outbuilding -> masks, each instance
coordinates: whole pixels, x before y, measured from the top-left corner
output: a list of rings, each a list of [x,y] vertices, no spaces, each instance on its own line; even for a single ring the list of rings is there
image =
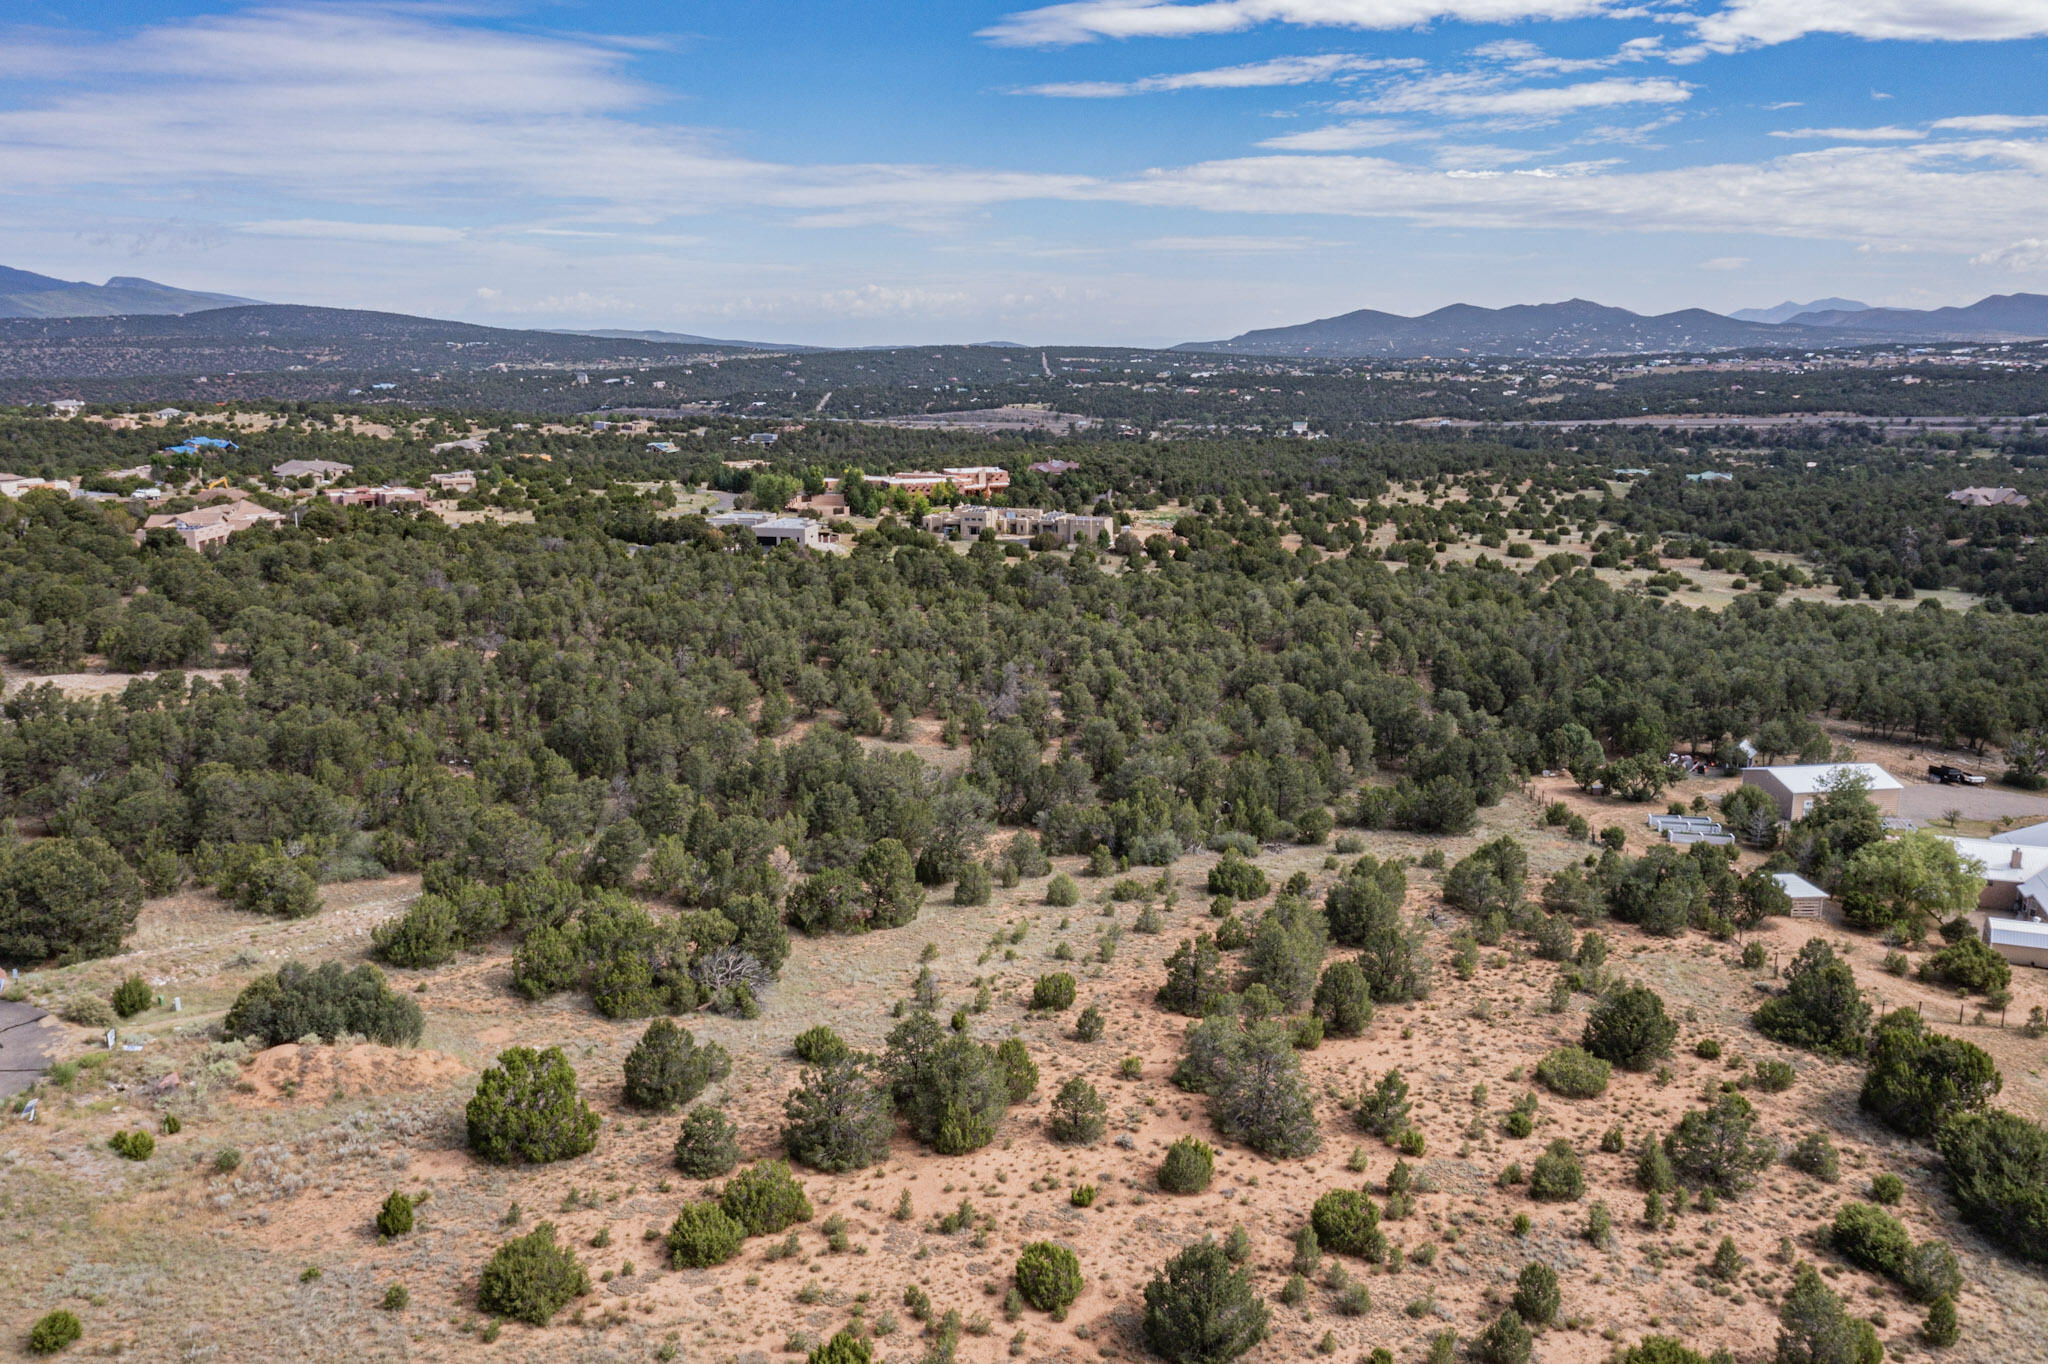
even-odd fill
[[[1789,822],[1801,819],[1818,799],[1844,780],[1856,777],[1864,778],[1868,797],[1884,817],[1897,817],[1903,784],[1874,763],[1824,763],[1744,768],[1742,784],[1762,789],[1777,804],[1781,820]]]
[[[1825,890],[1796,873],[1782,872],[1773,874],[1773,879],[1789,898],[1791,903],[1789,913],[1792,918],[1819,919],[1826,917],[1832,905],[1832,899]]]
[[[1987,919],[1984,928],[1986,941],[2003,958],[2014,965],[2048,967],[2048,923],[2029,920],[1994,917]]]

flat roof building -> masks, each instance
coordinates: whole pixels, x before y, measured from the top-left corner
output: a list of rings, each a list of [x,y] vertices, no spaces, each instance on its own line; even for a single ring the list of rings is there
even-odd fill
[[[822,549],[838,546],[840,536],[817,521],[797,516],[774,516],[764,511],[737,511],[707,517],[707,524],[728,532],[751,531],[758,543],[770,547],[791,544],[804,548]]]
[[[1757,787],[1770,796],[1778,806],[1781,819],[1790,822],[1803,817],[1819,797],[1829,791],[1844,776],[1859,776],[1867,780],[1867,794],[1883,815],[1895,818],[1899,812],[1899,797],[1904,785],[1878,765],[1871,763],[1827,763],[1744,768],[1742,775],[1743,784]]]

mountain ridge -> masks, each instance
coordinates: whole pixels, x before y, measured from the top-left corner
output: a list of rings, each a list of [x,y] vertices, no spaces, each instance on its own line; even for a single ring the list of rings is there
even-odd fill
[[[798,352],[814,351],[826,348],[793,343],[773,343],[715,338],[658,329],[640,330],[618,329],[550,329],[542,329],[553,334],[615,340],[636,340],[669,345],[705,346],[714,348]]]
[[[229,295],[182,289],[134,276],[113,276],[103,285],[61,279],[0,265],[0,318],[102,317],[136,315],[181,315],[220,308],[256,304],[258,300]]]
[[[1694,308],[1649,316],[1576,298],[1554,303],[1510,305],[1499,309],[1456,303],[1412,318],[1367,308],[1291,326],[1253,330],[1221,341],[1181,343],[1180,351],[1314,358],[1352,358],[1498,355],[1529,358],[1723,351],[1803,345],[1816,347],[1915,341],[2010,341],[2048,338],[2048,294],[1992,295],[1970,305],[1931,310],[1841,308],[1797,314],[1782,322],[1752,321]]]
[[[1830,297],[1803,303],[1786,301],[1769,308],[1746,308],[1732,311],[1724,315],[1739,321],[1779,324],[1789,321],[1802,314],[1827,311],[1847,313],[1867,310],[1872,306],[1859,301],[1837,297]]]

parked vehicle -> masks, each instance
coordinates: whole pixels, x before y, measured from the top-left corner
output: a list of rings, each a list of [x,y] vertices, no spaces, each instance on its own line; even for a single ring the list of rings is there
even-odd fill
[[[1981,775],[1968,772],[1955,765],[1929,765],[1928,774],[1930,779],[1941,784],[1975,786],[1985,785],[1987,779]]]

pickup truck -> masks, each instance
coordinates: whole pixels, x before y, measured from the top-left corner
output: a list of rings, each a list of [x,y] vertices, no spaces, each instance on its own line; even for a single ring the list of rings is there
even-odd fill
[[[1930,765],[1927,771],[1930,779],[1941,784],[1975,786],[1986,785],[1986,778],[1982,775],[1971,773],[1952,765]]]

